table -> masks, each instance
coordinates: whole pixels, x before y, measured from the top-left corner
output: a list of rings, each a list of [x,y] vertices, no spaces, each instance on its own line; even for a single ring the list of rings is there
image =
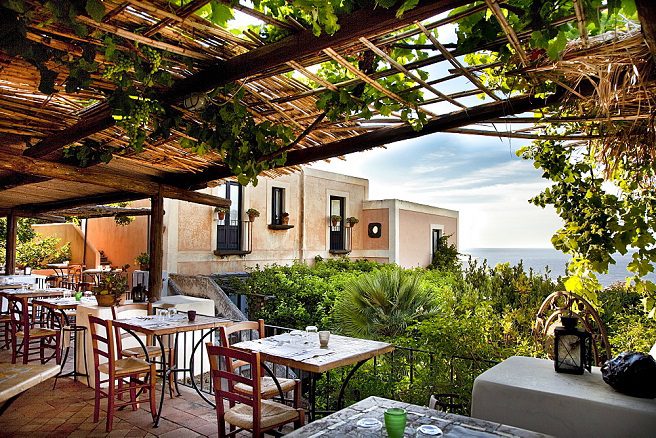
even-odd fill
[[[169,374],[188,371],[193,373],[194,365],[194,353],[198,347],[204,348],[202,345],[204,340],[219,327],[232,324],[231,320],[198,314],[193,322],[189,321],[186,314],[180,313],[171,318],[155,316],[153,315],[114,320],[112,326],[121,328],[136,338],[144,351],[147,361],[150,360],[145,345],[135,332],[141,333],[155,338],[160,347],[163,365],[162,376],[162,385],[158,410],[154,426],[158,426],[161,414]],[[173,368],[173,364],[167,364],[167,358],[165,352],[164,336],[176,335],[175,345],[177,345],[177,335],[184,332],[199,331],[208,330],[197,342],[192,351],[189,368]],[[202,395],[197,387],[194,379],[192,377],[191,382],[193,388],[207,401],[209,400]]]
[[[0,402],[5,402],[0,409],[0,415],[25,391],[38,384],[56,375],[59,371],[59,366],[54,364],[40,364],[18,365],[6,363],[0,363]]]
[[[555,373],[553,361],[528,357],[514,356],[488,370],[475,379],[472,398],[472,417],[509,424],[557,436],[631,437],[656,436],[656,400],[643,399],[626,396],[615,391],[603,381],[599,368],[593,366],[592,371],[581,376]]]
[[[67,289],[59,288],[52,288],[50,289],[33,289],[29,290],[21,289],[8,289],[0,290],[0,296],[4,297],[9,301],[14,300],[19,302],[21,306],[21,323],[24,329],[23,344],[23,364],[27,364],[29,343],[30,339],[29,334],[31,324],[29,318],[28,303],[30,299],[45,297],[61,297]]]
[[[63,375],[61,373],[67,360],[70,348],[70,335],[67,339],[63,339],[62,342],[67,347],[62,361],[60,374],[56,377],[68,377],[72,376],[77,382],[77,376],[89,377],[86,356],[86,345],[83,349],[85,357],[84,361],[85,365],[86,373],[82,373],[78,372],[77,363],[77,354],[78,332],[88,330],[85,326],[73,324],[70,323],[69,316],[65,310],[75,310],[80,305],[98,305],[95,297],[88,298],[84,297],[79,302],[74,298],[48,298],[34,299],[31,305],[39,305],[47,309],[54,314],[56,312],[60,312],[65,323],[64,331],[73,331],[76,344],[73,355],[74,362],[73,371]],[[86,337],[82,340],[86,344]]]
[[[61,281],[67,276],[64,274],[64,270],[68,270],[69,264],[67,263],[51,263],[46,265],[47,268],[51,268],[55,272],[55,276],[58,277],[59,281],[57,283],[58,286],[61,285]]]
[[[357,421],[363,418],[375,418],[383,423],[383,431],[381,436],[386,436],[384,424],[384,411],[393,407],[406,409],[407,419],[405,437],[414,437],[417,427],[424,424],[429,424],[437,426],[443,431],[445,437],[513,437],[532,438],[545,437],[541,434],[513,427],[453,414],[449,414],[424,407],[372,396],[328,416],[313,422],[286,435],[291,438],[297,437],[310,438],[338,438],[353,436],[357,436]]]
[[[311,376],[309,396],[311,409],[310,417],[313,421],[316,417],[316,380],[320,374],[337,368],[351,365],[355,365],[349,372],[342,384],[338,397],[338,409],[343,408],[344,393],[349,381],[354,374],[365,362],[374,357],[388,353],[394,350],[394,346],[388,343],[336,335],[331,334],[328,347],[324,349],[319,348],[318,334],[311,334],[309,339],[305,336],[305,341],[300,342],[288,333],[265,338],[235,343],[231,347],[254,352],[259,352],[262,361],[274,363],[309,372]],[[264,364],[263,366],[275,381],[280,392],[282,393],[273,372]]]

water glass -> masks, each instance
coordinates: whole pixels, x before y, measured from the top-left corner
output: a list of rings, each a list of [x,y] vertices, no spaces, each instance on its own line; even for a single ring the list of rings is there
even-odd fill
[[[318,328],[315,326],[307,326],[305,330],[307,330],[305,332],[306,342],[310,342],[313,340],[313,336],[318,332]]]
[[[68,289],[67,289],[63,291],[63,298],[68,299],[72,297],[72,291]]]
[[[174,317],[177,313],[177,311],[174,307],[168,309],[168,317],[170,318],[174,318]]]
[[[357,428],[356,431],[356,435],[358,438],[375,437],[380,437],[382,433],[382,423],[378,419],[374,418],[361,418],[356,424]]]
[[[415,436],[417,438],[421,438],[442,437],[443,433],[439,427],[432,425],[420,425],[417,429]]]
[[[328,346],[330,335],[330,331],[320,331],[318,332],[320,347],[323,348],[327,348]]]
[[[390,408],[385,411],[384,415],[385,425],[389,438],[403,438],[407,419],[407,414],[405,409],[399,408]]]
[[[302,340],[304,334],[302,331],[298,330],[292,330],[289,334],[289,341],[291,345],[299,344]]]
[[[157,309],[157,313],[156,314],[159,320],[160,319],[164,319],[168,318],[169,313],[167,309]]]

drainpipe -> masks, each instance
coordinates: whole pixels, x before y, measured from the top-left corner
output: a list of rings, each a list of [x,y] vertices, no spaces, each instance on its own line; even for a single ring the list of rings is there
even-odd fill
[[[304,206],[305,202],[305,172],[302,168],[300,178],[300,199],[299,203],[300,213],[299,221],[300,219],[299,230],[299,259],[302,263],[304,260],[305,238],[305,229],[306,225],[305,216],[305,210]]]
[[[84,235],[83,254],[82,265],[86,266],[87,246],[87,242],[88,222],[89,218],[85,218],[84,221],[85,222],[84,229]],[[96,269],[96,266],[91,267]],[[87,268],[89,268],[88,265]]]

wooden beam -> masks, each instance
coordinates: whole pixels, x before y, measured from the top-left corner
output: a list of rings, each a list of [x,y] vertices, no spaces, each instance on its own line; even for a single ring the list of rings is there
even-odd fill
[[[369,37],[394,27],[401,27],[430,17],[469,3],[469,0],[420,0],[416,7],[408,11],[400,18],[396,18],[396,8],[385,9],[381,7],[359,10],[349,15],[340,17],[340,28],[334,35],[318,37],[314,36],[311,30],[301,31],[278,42],[257,48],[228,60],[219,62],[187,78],[178,81],[169,91],[162,94],[162,102],[173,103],[195,92],[205,92],[222,85],[264,72],[279,65],[311,55],[333,46],[337,46],[360,37]],[[29,149],[29,157],[44,157],[68,145],[114,125],[110,106],[104,102],[93,108],[98,119],[90,121],[83,118],[77,123],[48,137]]]
[[[145,195],[126,192],[114,192],[104,194],[88,196],[84,197],[39,203],[32,203],[20,205],[13,208],[22,216],[29,217],[58,210],[72,208],[88,205],[100,205],[109,203],[133,201],[143,199]]]
[[[47,178],[25,174],[19,173],[14,173],[10,175],[0,179],[0,191],[2,191],[17,187],[28,184],[32,184],[41,182],[49,180]]]
[[[653,0],[635,0],[639,18],[641,24],[642,32],[649,48],[654,58],[656,58],[656,6]]]
[[[28,157],[20,156],[0,151],[0,169],[8,170],[38,176],[112,188],[117,190],[144,194],[150,196],[161,193],[164,197],[183,200],[190,202],[214,206],[221,206],[226,207],[230,205],[230,200],[206,194],[190,191],[132,174],[123,174],[106,166],[96,166],[88,168],[79,168],[71,165],[46,161]]]
[[[380,129],[361,135],[315,147],[294,150],[287,153],[287,161],[281,167],[297,165],[370,149],[387,144],[410,139],[486,121],[491,118],[496,118],[543,108],[559,101],[564,93],[560,92],[545,98],[540,98],[525,95],[480,105],[475,107],[438,116],[426,123],[421,131],[416,131],[410,126],[406,124],[399,126]],[[207,182],[232,176],[232,172],[225,166],[217,165],[210,167],[199,173],[176,180],[178,184],[191,188],[196,189],[205,187]]]
[[[15,273],[16,265],[16,251],[17,229],[17,222],[18,216],[12,211],[7,215],[6,238],[6,248],[5,271],[5,275],[11,275]]]
[[[150,295],[151,301],[157,301],[161,296],[162,287],[163,261],[163,219],[164,215],[163,200],[163,196],[160,194],[151,197],[151,211],[150,230],[149,235],[150,239],[149,243],[150,265],[148,288]]]

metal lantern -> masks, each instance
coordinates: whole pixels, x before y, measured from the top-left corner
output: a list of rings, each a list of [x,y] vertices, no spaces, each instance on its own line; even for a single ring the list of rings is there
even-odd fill
[[[592,359],[592,348],[591,350],[592,339],[591,334],[586,331],[576,327],[578,319],[575,317],[561,317],[561,322],[562,326],[554,328],[554,359],[555,371],[564,373],[575,374],[583,374],[584,370],[591,371]]]
[[[183,106],[188,110],[193,111],[197,111],[202,109],[207,105],[208,99],[206,95],[202,93],[193,93],[185,98],[183,102]]]

